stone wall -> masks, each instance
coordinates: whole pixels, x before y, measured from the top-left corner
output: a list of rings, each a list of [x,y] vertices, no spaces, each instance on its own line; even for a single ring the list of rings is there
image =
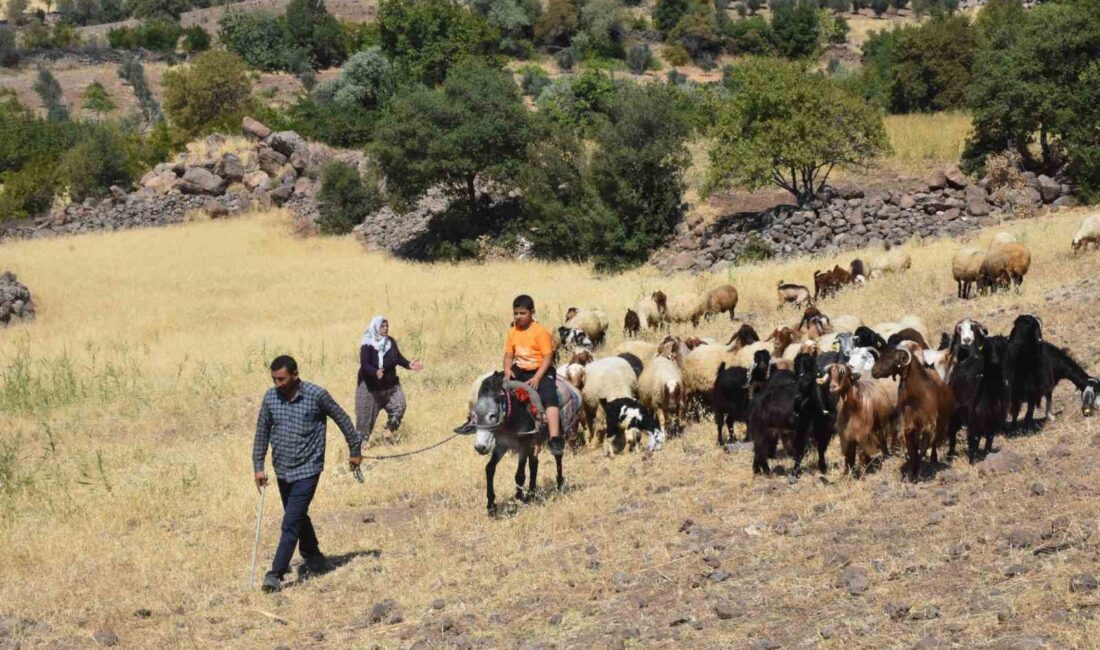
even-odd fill
[[[650,261],[658,267],[668,271],[721,272],[733,265],[743,256],[768,251],[779,257],[819,253],[831,254],[846,249],[903,243],[914,236],[929,237],[956,236],[972,230],[993,225],[1020,212],[1032,212],[1045,204],[1056,208],[1072,204],[1071,188],[1049,177],[1026,174],[1027,186],[1012,192],[1010,200],[1001,200],[987,193],[988,179],[974,184],[955,167],[932,175],[924,186],[910,190],[866,191],[853,187],[841,188],[827,187],[821,196],[804,209],[784,205],[761,213],[734,215],[709,224],[690,218],[678,225],[672,238]]]
[[[10,272],[0,273],[0,327],[5,327],[13,322],[28,321],[35,319],[35,306],[28,288],[20,282],[15,274]]]

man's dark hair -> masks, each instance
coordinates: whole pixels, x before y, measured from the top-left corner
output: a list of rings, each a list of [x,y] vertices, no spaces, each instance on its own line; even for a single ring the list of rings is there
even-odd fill
[[[298,371],[297,361],[292,357],[288,355],[280,355],[271,362],[270,369],[272,373],[280,369],[285,369],[290,373],[295,375]]]
[[[513,299],[513,309],[525,309],[529,311],[535,311],[535,304],[533,299],[530,295],[522,294]]]

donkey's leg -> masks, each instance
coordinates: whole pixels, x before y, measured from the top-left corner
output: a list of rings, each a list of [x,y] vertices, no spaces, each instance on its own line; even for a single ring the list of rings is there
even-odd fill
[[[562,456],[555,456],[556,468],[556,486],[559,491],[561,490],[564,482],[563,471],[563,467]]]
[[[526,479],[526,465],[529,453],[526,449],[519,452],[518,466],[515,476],[515,499],[519,501],[526,501],[523,485]]]
[[[537,486],[537,477],[539,461],[537,454],[531,453],[528,460],[530,477],[529,481],[528,494],[534,496]]]
[[[485,469],[486,477],[487,509],[490,516],[494,516],[496,512],[494,485],[493,486],[496,467],[503,454],[499,447],[494,449]]]

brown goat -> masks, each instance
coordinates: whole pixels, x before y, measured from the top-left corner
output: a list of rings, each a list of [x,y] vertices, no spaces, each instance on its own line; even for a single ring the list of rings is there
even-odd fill
[[[784,283],[781,279],[777,285],[778,307],[776,308],[781,308],[786,304],[790,303],[800,307],[813,302],[808,288],[802,285]]]
[[[707,342],[702,339],[698,337],[689,337],[683,340],[683,344],[689,351],[693,350],[701,345],[707,344]]]
[[[836,428],[838,433],[841,453],[845,460],[845,471],[851,473],[858,468],[855,463],[857,452],[859,456],[858,474],[864,473],[873,456],[886,449],[887,439],[895,436],[897,421],[895,416],[896,396],[889,384],[863,379],[845,364],[830,364],[827,369],[827,376],[818,379],[819,383],[828,384],[828,391],[837,403]]]
[[[641,325],[638,314],[633,309],[627,309],[624,319],[624,335],[633,337],[638,335]]]
[[[791,344],[800,340],[802,336],[787,326],[776,328],[765,341],[774,341],[773,346],[773,357],[777,358],[781,358],[786,350]]]
[[[919,475],[920,465],[925,452],[929,451],[932,462],[938,462],[937,445],[947,439],[954,406],[953,393],[934,370],[926,368],[921,360],[921,351],[918,345],[911,341],[904,341],[899,346],[885,351],[872,369],[872,375],[877,378],[896,376],[900,378],[898,393],[898,406],[907,458],[906,466],[903,470],[915,482]]]
[[[837,265],[830,271],[823,272],[815,271],[814,274],[815,290],[814,299],[824,298],[830,295],[834,295],[841,289],[853,282],[853,277],[851,273]]]
[[[651,298],[657,306],[659,315],[661,315],[662,319],[667,316],[667,296],[662,290],[657,290],[652,293]]]

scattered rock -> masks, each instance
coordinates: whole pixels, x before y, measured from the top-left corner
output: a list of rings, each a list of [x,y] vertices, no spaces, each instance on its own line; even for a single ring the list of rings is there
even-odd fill
[[[1071,593],[1085,593],[1096,592],[1100,587],[1095,576],[1087,574],[1079,574],[1074,576],[1070,580],[1070,589]]]
[[[555,613],[549,617],[548,621],[549,625],[554,626],[560,625],[563,619],[563,615],[559,613]]]
[[[901,620],[907,617],[911,608],[909,604],[898,602],[889,602],[884,608],[884,612],[892,619],[897,620]]]
[[[930,620],[939,618],[940,614],[940,610],[934,605],[926,605],[911,611],[910,610],[909,617],[912,620]]]
[[[304,138],[294,131],[284,131],[271,134],[267,139],[267,143],[271,148],[289,159],[293,154],[298,153],[302,155],[306,154],[308,146]]]
[[[217,199],[211,198],[205,201],[202,208],[204,212],[212,218],[218,218],[226,216],[229,214],[229,210],[223,202]]]
[[[720,620],[730,620],[740,615],[740,611],[730,603],[726,601],[720,601],[715,607],[715,613]]]
[[[1039,536],[1029,530],[1021,529],[1014,529],[1004,538],[1010,548],[1026,548],[1035,545],[1039,540]]]
[[[936,171],[931,174],[926,181],[929,190],[935,191],[944,189],[947,185],[948,181],[946,174],[942,171]]]
[[[1005,571],[1005,577],[1015,577],[1024,574],[1028,572],[1028,567],[1025,565],[1017,563],[1009,566]]]
[[[723,582],[729,578],[728,574],[722,571],[716,571],[709,574],[709,579],[713,582]]]
[[[945,643],[933,636],[925,636],[913,646],[913,650],[930,650],[943,647]]]
[[[188,194],[203,194],[214,195],[219,194],[224,190],[225,184],[225,180],[202,167],[189,167],[180,181],[178,186],[181,192]]]
[[[1023,470],[1026,466],[1026,460],[1019,454],[1007,449],[1002,449],[1001,451],[990,454],[978,466],[979,472],[998,474],[996,473],[1017,473]]]
[[[19,281],[15,273],[3,272],[0,276],[0,328],[16,322],[34,320],[37,312],[30,292],[26,285]]]
[[[262,140],[273,134],[270,128],[250,117],[245,117],[242,122],[242,132],[248,137],[259,140]]]
[[[446,600],[442,598],[438,598],[433,600],[431,604],[431,608],[435,610],[441,610],[445,608],[446,604]]]
[[[1061,186],[1058,182],[1046,175],[1039,175],[1037,179],[1038,183],[1038,190],[1044,203],[1050,203],[1057,199],[1061,193]]]
[[[754,650],[776,650],[783,647],[782,645],[776,641],[765,638],[761,638],[753,641],[751,648]]]
[[[399,605],[394,599],[386,599],[375,604],[368,615],[367,620],[368,624],[372,625],[381,623],[394,624],[402,622],[404,618]]]
[[[1036,496],[1043,496],[1046,492],[1046,488],[1044,484],[1038,481],[1033,483],[1030,488],[1032,494]]]
[[[132,613],[135,617],[143,619],[149,619],[152,615],[152,611],[146,608],[141,608]]]
[[[108,628],[104,628],[96,631],[93,635],[94,641],[101,646],[106,647],[112,647],[118,645],[119,641],[118,635],[112,630]]]
[[[860,567],[851,566],[844,569],[841,573],[838,582],[838,586],[843,587],[850,595],[862,595],[869,587],[869,579],[866,570]]]
[[[952,166],[943,172],[947,185],[955,189],[965,189],[969,183],[969,180],[963,172],[956,166]]]

